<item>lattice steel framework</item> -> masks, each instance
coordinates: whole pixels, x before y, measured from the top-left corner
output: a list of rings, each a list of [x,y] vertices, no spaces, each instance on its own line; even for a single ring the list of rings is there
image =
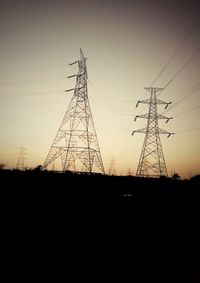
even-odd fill
[[[110,174],[108,175],[116,175],[116,168],[115,170],[116,161],[114,157],[112,157],[110,161],[110,165],[108,173]]]
[[[21,170],[25,170],[25,161],[26,157],[25,159],[26,153],[26,149],[25,147],[21,147],[19,153],[18,161],[17,162],[16,169]]]
[[[168,132],[158,127],[158,119],[165,119],[167,123],[171,119],[172,119],[157,113],[157,105],[165,105],[166,109],[170,103],[165,102],[157,98],[157,94],[161,92],[163,88],[149,87],[145,90],[149,90],[151,94],[150,99],[142,100],[137,102],[136,107],[140,104],[139,103],[149,104],[149,113],[141,115],[137,115],[134,120],[136,121],[137,118],[142,118],[147,119],[147,124],[146,128],[141,129],[133,131],[132,135],[136,132],[141,133],[145,133],[145,137],[136,173],[136,176],[145,177],[153,177],[168,176],[166,164],[164,157],[160,138],[160,134],[167,134],[169,138],[173,133]]]
[[[78,64],[78,74],[67,77],[69,78],[76,77],[76,84],[74,89],[66,90],[66,92],[74,90],[73,96],[52,145],[44,163],[43,169],[47,168],[52,162],[58,158],[61,158],[62,167],[63,171],[71,170],[72,171],[82,171],[90,173],[93,172],[105,173],[95,128],[88,97],[87,79],[88,79],[86,62],[86,58],[80,48],[80,60],[74,62],[69,65]],[[79,162],[79,169],[76,167]]]

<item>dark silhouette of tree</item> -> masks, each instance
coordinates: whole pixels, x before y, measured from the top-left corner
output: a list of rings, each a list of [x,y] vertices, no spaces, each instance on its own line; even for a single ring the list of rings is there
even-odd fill
[[[42,165],[38,165],[32,170],[34,171],[41,172],[42,170]]]
[[[3,170],[5,168],[5,164],[1,163],[0,164],[0,170]]]
[[[191,177],[190,181],[195,182],[200,184],[200,174],[196,175],[192,177]]]
[[[172,177],[172,179],[176,180],[180,180],[180,175],[178,173],[174,173]]]

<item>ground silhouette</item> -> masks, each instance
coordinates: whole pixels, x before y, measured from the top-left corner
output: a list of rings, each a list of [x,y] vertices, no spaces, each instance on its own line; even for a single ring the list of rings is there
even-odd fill
[[[200,191],[199,187],[200,181],[199,175],[187,180],[180,180],[176,178],[143,178],[116,176],[106,176],[99,174],[86,174],[60,173],[41,171],[38,166],[37,170],[21,171],[0,170],[0,175],[2,187],[1,194],[4,221],[7,227],[11,227],[15,231],[23,231],[27,235],[35,235],[32,243],[37,250],[37,246],[45,246],[47,242],[51,243],[47,250],[56,253],[58,258],[62,252],[71,259],[71,266],[82,270],[90,275],[92,270],[96,270],[96,275],[101,274],[105,280],[105,274],[110,274],[106,281],[116,281],[122,273],[121,281],[126,281],[125,277],[133,279],[137,282],[144,282],[152,280],[160,282],[180,282],[184,280],[191,282],[199,282],[199,224],[200,208],[199,203]]]

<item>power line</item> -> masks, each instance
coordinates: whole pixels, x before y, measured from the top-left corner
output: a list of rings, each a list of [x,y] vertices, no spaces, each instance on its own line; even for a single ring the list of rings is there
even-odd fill
[[[114,113],[118,115],[129,116],[133,116],[131,115],[133,114],[129,113],[126,112],[131,111],[131,109],[127,110],[128,109],[120,109],[119,107],[115,106],[109,101],[106,102],[101,99],[101,102],[97,102],[96,98],[94,99],[95,98],[91,96],[90,98],[93,102],[99,106],[100,104],[104,112],[106,106],[108,106],[114,109],[115,110],[111,112]],[[123,111],[125,112],[122,112]]]
[[[200,51],[200,46],[188,59],[182,66],[175,74],[170,80],[164,87],[163,89],[157,96],[161,94],[175,79],[184,69],[192,60]],[[188,90],[183,94],[180,97],[185,96],[179,100],[181,101],[176,101],[180,98],[179,97],[175,99],[173,102],[177,102],[176,103],[172,105],[166,110],[162,112],[165,113],[172,109],[184,101],[186,97],[187,96],[191,94],[200,83],[199,81],[197,84]],[[141,114],[147,107],[146,105],[143,110],[139,113]]]
[[[176,48],[174,52],[171,56],[167,61],[163,67],[153,81],[152,81],[151,85],[152,87],[154,83],[155,84],[160,77],[165,71],[169,65],[181,49],[182,47],[189,38],[194,31],[198,25],[200,19],[199,14],[195,19],[190,28],[189,29],[189,30],[181,41]]]
[[[114,121],[113,117],[109,116],[107,112],[104,111],[106,110],[101,107],[98,106],[101,106],[97,104],[97,109],[98,107],[101,113],[103,112],[104,116],[107,116],[107,120],[105,120],[102,118],[102,114],[99,118],[98,116],[99,123],[101,121],[104,126],[105,126],[106,123],[107,127],[109,125],[111,127],[117,129],[115,130],[126,132],[130,130],[131,129],[123,128],[119,127],[117,123],[117,126],[116,124],[112,122],[113,123],[109,122],[112,120]],[[89,98],[92,100],[94,99]],[[105,127],[103,128],[105,129]]]
[[[8,128],[5,129],[4,127],[3,131],[4,131],[11,136],[16,140],[19,142],[17,143],[21,143],[25,141],[23,140],[11,132],[6,129]],[[1,130],[2,130],[2,129],[1,128]]]
[[[53,94],[60,93],[64,93],[64,90],[60,90],[56,91],[45,91],[35,92],[27,93],[19,94],[22,96],[34,95],[38,95]]]
[[[159,92],[157,96],[161,94],[175,79],[184,69],[192,60],[200,51],[200,46],[186,61],[181,67],[175,74],[168,82],[163,88],[163,89],[160,93]],[[165,111],[163,113],[167,112],[168,111],[178,105],[180,103],[175,104],[177,105],[173,105]],[[141,114],[147,107],[147,106],[139,113]],[[199,81],[197,84],[198,86],[200,83]],[[186,92],[190,91],[190,89],[186,91]],[[195,87],[193,86],[191,89],[192,89]],[[176,101],[178,98],[175,100]]]
[[[181,98],[187,96],[191,94],[191,91],[194,91],[199,89],[198,86],[200,86],[200,81],[196,83],[182,94],[177,97],[173,102],[175,102]]]
[[[44,91],[36,92],[20,93],[13,93],[9,94],[9,96],[13,97],[17,96],[15,97],[28,96],[34,95],[33,96],[41,95],[56,94],[60,93],[64,93],[64,90],[59,90],[57,91]],[[1,96],[0,94],[0,97],[4,97],[5,96]],[[5,95],[8,96],[8,94]]]
[[[178,114],[179,115],[174,116],[176,117],[179,117],[186,114],[194,111],[199,108],[200,108],[200,105],[197,106],[193,108]]]
[[[121,134],[117,136],[115,134],[111,133],[111,131],[106,128],[105,127],[105,122],[100,123],[99,119],[98,121],[97,119],[96,123],[98,127],[99,128],[103,131],[104,135],[105,135],[110,138],[116,141],[116,140],[119,141],[126,141],[131,140],[130,135],[129,137],[129,132],[127,129],[128,134],[127,132],[127,138],[123,138],[122,139]],[[117,129],[117,131],[121,130],[122,129]],[[115,127],[114,127],[115,129],[117,128]],[[103,127],[102,125],[103,123]]]
[[[194,31],[198,25],[200,19],[199,14],[198,14],[191,26],[188,32],[176,48],[174,52],[171,56],[167,61],[163,67],[153,81],[152,80],[151,86],[153,86],[164,72],[181,49],[184,44],[189,38]],[[192,54],[192,55],[183,65],[164,87],[165,90],[173,81],[183,70],[192,60],[199,52],[200,51],[200,47],[196,52]],[[147,92],[145,92],[141,99],[143,99],[146,95]],[[147,107],[147,106],[140,112],[141,114]]]
[[[180,73],[182,73],[182,72],[185,68],[193,59],[200,51],[200,46],[186,61],[181,67],[175,74],[168,82],[164,87],[164,90],[173,82]]]
[[[55,69],[60,69],[67,66],[67,64],[65,65],[51,66],[50,67],[35,69],[27,70],[23,71],[23,73],[32,72],[36,72],[48,70]]]
[[[101,102],[102,100],[102,94],[104,98],[107,102],[105,102],[110,104],[111,105],[109,106],[113,107],[113,105],[109,103],[112,103],[111,102],[113,103],[114,101],[116,102],[120,102],[133,103],[133,101],[131,100],[122,100],[112,97],[111,97],[107,95],[104,95],[106,94],[102,91],[101,91],[95,87],[93,83],[92,84],[91,80],[88,79],[88,81],[93,88],[98,92],[101,94]],[[119,108],[115,106],[114,106],[116,108]]]
[[[192,129],[186,130],[178,132],[176,133],[179,134],[190,132],[199,131],[200,129],[200,128],[196,128]]]
[[[31,83],[40,82],[44,82],[55,81],[64,80],[64,78],[52,78],[50,79],[38,80],[22,81],[8,82],[0,83],[1,86],[8,85],[24,84],[29,83],[27,84]]]
[[[199,89],[198,87],[200,84],[200,82],[197,83],[192,86],[192,87],[187,90],[182,94],[180,95],[173,101],[171,102],[173,103],[168,109],[164,110],[162,114],[167,112],[174,108],[180,104],[189,96],[195,91]]]
[[[166,62],[164,66],[163,66],[158,74],[154,79],[150,85],[152,87],[158,80],[165,71],[175,57],[181,49],[184,44],[189,38],[194,31],[198,25],[200,19],[199,14],[195,19],[190,28],[189,29],[189,30],[179,44],[178,44],[173,53]],[[147,91],[145,91],[141,99],[143,99],[146,95]],[[143,112],[142,110],[141,114]],[[145,108],[146,110],[146,107]]]
[[[48,70],[61,69],[65,67],[67,67],[67,63],[66,65],[58,65],[52,66],[41,68],[29,69],[25,70],[18,72],[20,71],[16,72],[14,72],[10,71],[12,72],[9,71],[9,75],[12,74],[17,74],[15,73],[19,74],[28,73],[32,73],[44,71]]]

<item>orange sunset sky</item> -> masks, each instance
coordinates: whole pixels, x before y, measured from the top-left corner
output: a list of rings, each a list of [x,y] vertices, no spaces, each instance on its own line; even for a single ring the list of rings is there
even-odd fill
[[[0,126],[1,130],[0,143],[0,163],[4,163],[9,168],[15,168],[19,152],[19,147],[24,146],[26,150],[26,167],[34,167],[43,163],[71,99],[72,93],[64,93],[66,89],[73,88],[75,83],[74,79],[68,80],[67,76],[74,74],[78,71],[76,66],[71,66],[67,64],[78,59],[80,46],[87,58],[88,79],[88,93],[95,125],[105,169],[108,173],[112,157],[116,163],[115,168],[118,174],[125,174],[129,171],[135,174],[143,143],[144,135],[140,134],[131,135],[133,130],[145,127],[147,121],[141,118],[134,122],[135,115],[145,114],[149,110],[142,105],[135,109],[136,101],[149,98],[149,93],[142,88],[152,85],[158,87],[166,87],[159,98],[165,101],[172,101],[172,107],[164,115],[175,118],[166,124],[163,120],[159,121],[159,126],[167,131],[175,133],[172,137],[161,136],[162,145],[169,175],[178,172],[182,178],[187,178],[200,173],[200,128],[199,124],[200,116],[200,26],[199,1],[147,1],[143,0],[123,1],[76,1],[17,1],[13,3],[1,4],[0,14],[0,36],[1,40],[0,51]],[[158,106],[160,114],[164,111],[164,106]]]

